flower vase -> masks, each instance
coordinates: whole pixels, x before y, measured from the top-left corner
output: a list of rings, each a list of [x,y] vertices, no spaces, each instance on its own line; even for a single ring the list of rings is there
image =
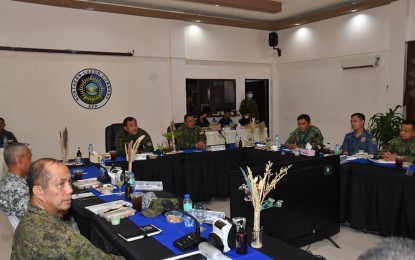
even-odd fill
[[[254,213],[254,227],[252,232],[251,243],[251,247],[256,248],[261,248],[262,246],[262,232],[260,228],[260,210],[255,210]]]

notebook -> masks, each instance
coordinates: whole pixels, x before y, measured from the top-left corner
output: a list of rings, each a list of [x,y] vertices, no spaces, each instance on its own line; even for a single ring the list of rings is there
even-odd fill
[[[149,225],[139,226],[134,229],[124,230],[119,232],[118,235],[125,240],[129,242],[132,241],[152,236],[156,235],[162,232],[162,230],[151,224],[147,224]]]

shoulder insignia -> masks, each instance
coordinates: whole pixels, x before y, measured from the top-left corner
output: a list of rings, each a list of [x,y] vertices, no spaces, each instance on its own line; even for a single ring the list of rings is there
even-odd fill
[[[199,134],[199,135],[203,135],[204,133],[204,131],[200,131]]]
[[[362,143],[366,141],[366,137],[362,137],[361,140]]]
[[[375,144],[376,146],[377,142],[376,138],[374,138],[373,136],[372,140],[372,144]]]

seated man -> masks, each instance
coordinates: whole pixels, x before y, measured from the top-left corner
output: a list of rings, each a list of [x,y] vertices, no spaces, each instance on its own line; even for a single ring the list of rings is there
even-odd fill
[[[207,112],[204,111],[200,113],[199,116],[196,121],[196,125],[202,128],[202,129],[206,129],[209,128],[210,124],[210,123],[207,118]]]
[[[285,143],[289,149],[294,149],[298,147],[300,148],[304,148],[308,142],[315,150],[317,146],[323,147],[323,142],[324,138],[320,130],[315,126],[311,125],[310,118],[308,114],[302,114],[297,117],[298,128],[292,132],[288,138]]]
[[[397,155],[404,156],[404,161],[415,163],[415,121],[405,120],[401,126],[400,132],[400,136],[395,138],[388,142],[382,150],[383,151],[382,156],[384,160],[390,161],[394,161]]]
[[[32,154],[29,148],[24,144],[15,142],[17,143],[12,143],[6,146],[4,150],[4,158],[5,162],[8,167],[8,172],[4,178],[0,181],[0,208],[9,215],[13,215],[21,219],[27,210],[27,205],[29,201],[29,189],[26,180],[26,176],[31,163],[32,163]]]
[[[27,178],[30,194],[30,204],[27,212],[21,220],[14,234],[12,248],[11,259],[125,259],[120,256],[110,255],[106,254],[91,244],[91,242],[78,232],[74,231],[71,226],[63,221],[59,213],[68,210],[71,206],[71,196],[73,191],[71,181],[71,175],[68,169],[63,163],[53,159],[40,159],[31,165]]]
[[[234,124],[231,118],[231,111],[230,109],[226,109],[225,108],[223,117],[219,120],[219,124],[220,124],[222,128],[225,127],[229,126],[232,127],[234,126]]]
[[[176,145],[178,149],[191,148],[205,148],[206,146],[206,136],[203,130],[198,126],[196,126],[195,121],[196,121],[194,116],[192,115],[186,114],[184,117],[184,125],[180,126],[177,130],[179,133],[176,140]]]
[[[5,130],[5,128],[6,124],[4,119],[2,118],[0,118],[0,143],[4,143],[3,142],[5,136],[9,142],[17,142],[17,140],[13,133],[9,131]]]
[[[132,117],[128,117],[123,120],[123,130],[120,130],[116,135],[115,141],[115,145],[117,153],[117,155],[121,155],[125,156],[126,152],[125,151],[125,144],[127,144],[131,141],[135,142],[140,136],[144,135],[145,137],[140,144],[139,151],[140,153],[147,152],[153,152],[154,150],[153,144],[150,136],[144,129],[138,128],[136,119]]]
[[[239,121],[239,123],[241,126],[245,126],[251,123],[251,113],[248,111],[244,111],[242,115],[242,117]]]
[[[351,127],[353,130],[353,132],[346,134],[341,148],[343,152],[341,153],[348,155],[352,155],[359,152],[361,150],[369,154],[377,154],[378,152],[376,139],[364,128],[365,120],[365,116],[360,113],[355,113],[351,115]]]

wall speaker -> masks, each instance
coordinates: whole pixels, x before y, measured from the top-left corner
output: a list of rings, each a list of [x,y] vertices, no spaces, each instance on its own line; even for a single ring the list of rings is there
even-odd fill
[[[276,47],[278,44],[278,34],[276,32],[273,32],[269,33],[269,46],[272,47]]]

